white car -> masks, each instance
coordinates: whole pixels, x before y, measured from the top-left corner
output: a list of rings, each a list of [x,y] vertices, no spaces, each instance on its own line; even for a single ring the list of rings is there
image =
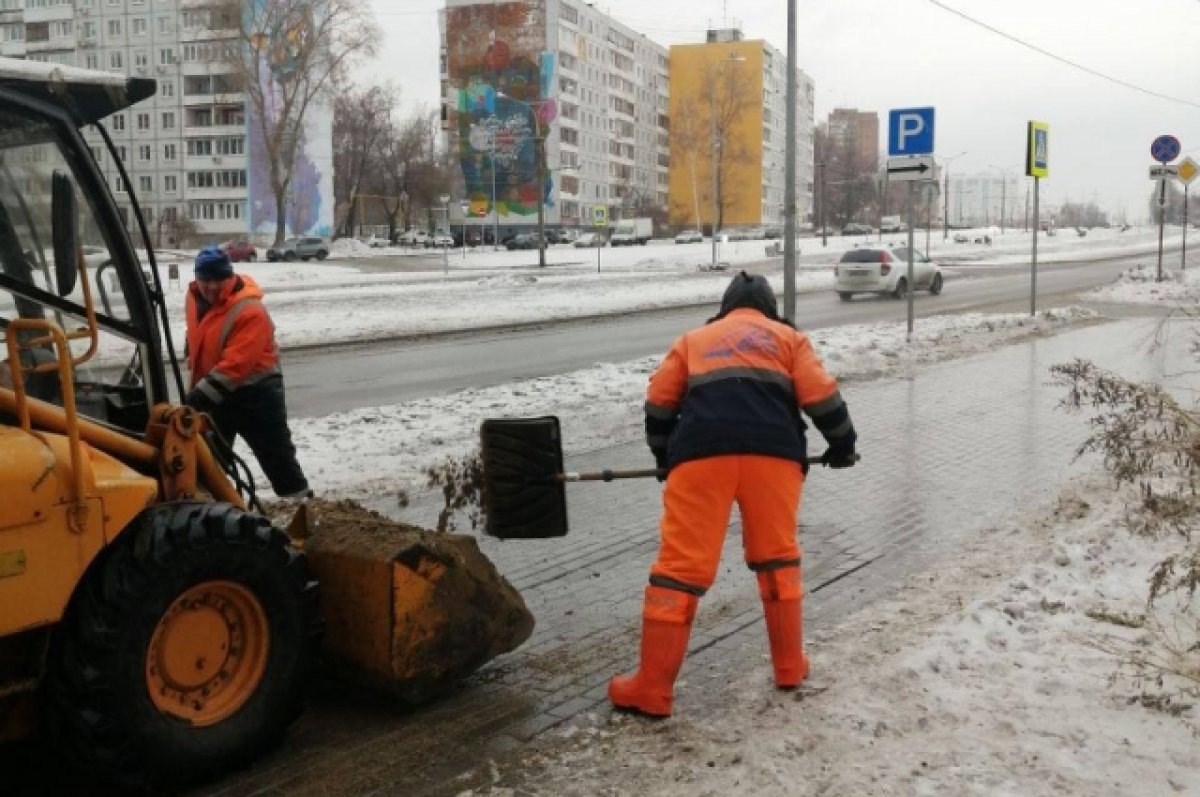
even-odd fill
[[[602,233],[590,232],[581,234],[572,244],[576,248],[598,248],[606,246],[607,240]]]
[[[443,232],[438,232],[430,239],[429,248],[455,248],[455,243],[454,239],[451,234]]]
[[[703,242],[703,235],[700,231],[691,230],[689,231],[683,231],[677,234],[674,239],[676,244],[698,243]]]
[[[908,247],[888,246],[853,248],[844,253],[841,260],[835,267],[835,290],[841,300],[848,301],[857,293],[889,294],[899,298],[906,296],[909,290],[908,279]],[[918,251],[914,251],[913,266],[913,282],[917,290],[928,290],[934,297],[942,292],[943,278],[940,266]]]

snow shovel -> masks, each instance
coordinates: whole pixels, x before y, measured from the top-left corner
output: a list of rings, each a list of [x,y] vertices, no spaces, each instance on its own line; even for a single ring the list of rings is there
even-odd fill
[[[481,426],[482,494],[486,534],[501,539],[539,539],[566,536],[568,529],[565,483],[579,481],[613,481],[619,479],[658,477],[665,474],[665,469],[611,470],[584,473],[564,472],[561,435],[558,417],[553,416],[534,418],[485,420]],[[808,457],[807,463],[820,464],[820,457]]]

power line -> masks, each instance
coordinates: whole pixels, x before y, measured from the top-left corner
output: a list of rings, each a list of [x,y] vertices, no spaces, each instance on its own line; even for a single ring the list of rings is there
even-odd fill
[[[1147,95],[1200,109],[1200,103],[1174,97],[1150,90],[1108,75],[1060,56],[989,25],[937,0],[927,0],[933,5],[1015,43],[1066,65],[1107,81]]]

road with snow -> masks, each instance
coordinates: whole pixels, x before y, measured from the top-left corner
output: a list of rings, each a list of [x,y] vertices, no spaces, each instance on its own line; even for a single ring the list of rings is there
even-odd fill
[[[289,411],[298,418],[429,397],[469,387],[480,387],[566,372],[601,362],[618,362],[661,353],[679,333],[702,322],[715,306],[711,304],[510,328],[288,352],[286,365]],[[916,317],[936,313],[1028,311],[1029,305],[1029,267],[1009,265],[947,267],[946,288],[940,297],[916,294]],[[831,290],[798,294],[795,315],[805,330],[906,319],[905,303],[889,298],[858,297],[848,304],[838,300]],[[1041,265],[1038,273],[1039,307],[1063,304],[1064,297],[1113,281],[1122,271],[1147,260],[1144,255],[1098,258]],[[780,272],[778,261],[753,268],[771,275]],[[469,298],[463,315],[471,315]]]

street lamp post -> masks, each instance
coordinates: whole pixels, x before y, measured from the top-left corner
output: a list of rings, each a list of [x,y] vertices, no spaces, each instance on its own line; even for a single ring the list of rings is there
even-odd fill
[[[965,150],[947,159],[944,166],[945,172],[945,188],[943,200],[944,204],[943,211],[943,240],[948,240],[950,197],[950,164],[956,159],[967,154]]]
[[[543,99],[529,102],[515,98],[503,92],[497,92],[498,96],[504,97],[527,108],[534,120],[536,176],[537,183],[536,190],[539,267],[545,268],[546,264],[545,251],[544,216],[545,158],[545,142],[538,107],[548,101]]]
[[[824,161],[820,161],[817,165],[820,171],[819,183],[820,199],[820,211],[819,222],[821,227],[822,247],[827,246],[827,232],[825,220],[827,197],[826,190],[825,171],[826,165]]]
[[[442,236],[447,235],[450,227],[449,218],[449,208],[448,204],[451,196],[442,193],[439,197],[440,205],[444,215],[445,231]],[[444,273],[448,276],[448,250],[443,237],[443,241],[442,245],[443,253]]]

